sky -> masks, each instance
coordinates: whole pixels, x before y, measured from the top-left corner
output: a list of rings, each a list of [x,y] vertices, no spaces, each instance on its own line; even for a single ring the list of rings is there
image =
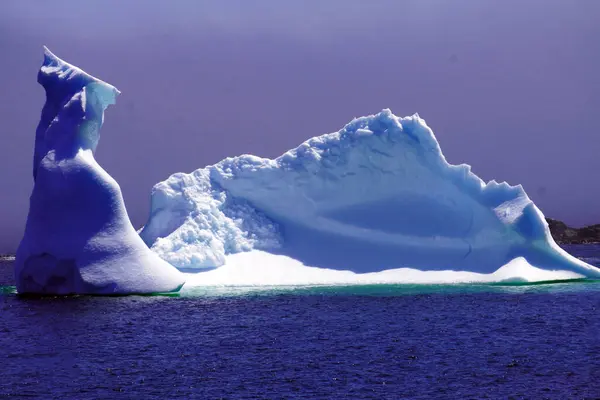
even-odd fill
[[[545,214],[576,226],[600,222],[599,187],[600,156],[600,1],[594,0],[368,0],[148,0],[144,1],[102,0],[1,0],[0,11],[0,253],[14,252],[22,236],[32,187],[31,163],[35,131],[45,97],[35,78],[42,61],[42,45],[47,45],[56,55],[117,87],[123,93],[106,112],[96,159],[120,184],[133,225],[140,228],[148,218],[151,186],[176,172],[190,172],[230,156],[247,153],[273,158],[311,137],[339,130],[353,118],[389,108],[400,117],[418,112],[433,130],[449,163],[468,163],[482,179],[521,184]]]

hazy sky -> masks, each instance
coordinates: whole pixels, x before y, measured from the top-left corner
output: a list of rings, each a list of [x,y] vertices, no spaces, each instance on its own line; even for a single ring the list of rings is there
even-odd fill
[[[97,153],[98,162],[120,182],[133,225],[140,227],[148,217],[150,188],[176,171],[187,172],[244,152],[272,158],[316,135],[336,131],[353,118],[391,108],[396,115],[420,114],[432,127],[450,163],[469,163],[481,178],[520,183],[545,214],[575,224],[600,223],[600,183],[600,1],[596,0],[410,0],[212,0],[128,0],[0,0],[0,168],[0,252],[13,252],[21,239],[32,185],[31,164],[35,129],[44,100],[44,91],[35,81],[42,58],[42,44],[47,45],[55,54],[121,89],[117,105],[108,108]]]

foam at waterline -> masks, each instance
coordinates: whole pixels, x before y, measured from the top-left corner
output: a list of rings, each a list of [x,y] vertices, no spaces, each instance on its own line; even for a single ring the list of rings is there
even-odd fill
[[[228,256],[226,264],[211,271],[187,274],[187,282],[182,290],[198,287],[231,286],[293,286],[316,285],[353,285],[376,284],[447,284],[470,283],[519,282],[534,282],[583,278],[583,275],[568,271],[552,271],[540,269],[530,264],[523,258],[514,259],[493,273],[488,274],[460,271],[424,271],[408,268],[391,269],[379,272],[359,274],[349,271],[343,271],[306,266],[294,259],[261,251],[253,251]]]

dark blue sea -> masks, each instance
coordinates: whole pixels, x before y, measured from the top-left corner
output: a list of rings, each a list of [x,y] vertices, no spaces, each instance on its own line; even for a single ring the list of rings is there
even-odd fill
[[[22,298],[14,293],[11,262],[0,262],[0,398],[79,399],[131,398],[148,399],[181,398],[214,399],[302,399],[600,399],[600,281],[577,281],[528,285],[382,285],[343,287],[273,288],[266,290],[205,292],[184,296],[70,297]],[[600,246],[569,246],[568,251],[599,266]]]

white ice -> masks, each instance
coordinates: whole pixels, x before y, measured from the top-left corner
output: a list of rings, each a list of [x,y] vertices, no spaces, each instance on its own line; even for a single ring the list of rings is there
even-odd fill
[[[313,281],[340,271],[349,271],[335,277],[345,282],[371,278],[369,273],[379,272],[379,276],[394,276],[394,281],[410,281],[426,272],[442,278],[450,271],[457,273],[451,280],[467,280],[483,274],[497,280],[506,267],[515,263],[546,271],[564,271],[569,276],[600,277],[600,270],[567,254],[554,243],[542,214],[521,187],[493,181],[486,184],[471,172],[468,165],[451,165],[447,163],[431,130],[418,115],[400,118],[385,110],[378,114],[355,119],[338,132],[312,138],[274,160],[248,155],[227,159],[189,174],[177,173],[153,187],[151,215],[140,236],[163,258],[184,271],[221,267],[215,271],[198,275],[198,279],[216,279],[221,276],[237,279],[231,268],[235,264],[237,274],[255,274],[259,280],[269,280],[261,274],[293,274],[294,269],[272,266],[265,270],[258,260],[239,254],[260,251],[285,257],[276,260],[295,260],[309,276],[296,279]],[[319,272],[307,269],[307,265],[320,268]]]
[[[33,168],[34,184],[25,232],[16,255],[15,266],[16,287],[19,293],[56,294],[117,294],[171,292],[179,290],[185,282],[185,276],[150,250],[137,234],[129,220],[119,184],[93,159],[106,106],[114,103],[119,91],[114,87],[61,60],[45,48],[44,62],[38,75],[38,82],[46,89],[46,101],[36,133]]]
[[[569,271],[549,271],[532,266],[522,257],[514,259],[491,274],[486,274],[463,271],[423,271],[410,268],[401,268],[369,273],[359,273],[306,266],[298,261],[283,255],[275,255],[258,250],[228,256],[226,264],[221,267],[198,273],[189,273],[183,291],[197,287],[268,287],[322,285],[410,284],[443,284],[509,282],[532,282],[580,279],[582,275]]]

